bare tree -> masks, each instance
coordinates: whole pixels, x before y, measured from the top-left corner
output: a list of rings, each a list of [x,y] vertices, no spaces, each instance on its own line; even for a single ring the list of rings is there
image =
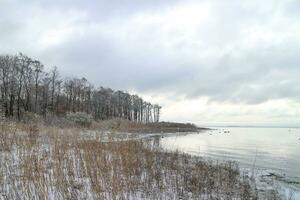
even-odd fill
[[[38,61],[34,61],[33,64],[33,68],[35,75],[34,74],[35,78],[35,104],[34,108],[35,107],[34,111],[37,113],[38,113],[38,107],[37,109],[38,103],[38,98],[39,88],[40,78],[40,74],[41,74],[43,69],[43,65]]]
[[[98,120],[109,119],[117,117],[144,123],[158,122],[161,108],[159,105],[154,105],[145,101],[137,95],[132,95],[123,91],[115,91],[109,88],[100,87],[96,89],[86,78],[78,78],[60,79],[57,67],[54,67],[49,73],[44,70],[44,66],[40,61],[32,59],[21,53],[15,56],[7,55],[0,55],[0,95],[1,111],[5,117],[15,117],[21,121],[23,112],[33,112],[37,114],[41,114],[45,117],[50,110],[54,114],[64,114],[68,112],[85,112],[93,115],[94,119]]]

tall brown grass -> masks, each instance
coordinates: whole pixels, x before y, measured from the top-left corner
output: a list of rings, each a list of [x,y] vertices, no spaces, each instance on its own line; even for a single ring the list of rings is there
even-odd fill
[[[258,191],[250,183],[249,179],[240,173],[238,165],[232,162],[216,163],[205,161],[200,158],[191,156],[177,152],[165,152],[153,145],[152,141],[113,141],[113,136],[110,141],[101,142],[101,134],[99,140],[81,137],[81,130],[73,128],[63,129],[27,124],[3,123],[0,128],[0,199],[138,199],[255,199],[259,198]],[[275,190],[264,196],[271,199],[280,198]]]

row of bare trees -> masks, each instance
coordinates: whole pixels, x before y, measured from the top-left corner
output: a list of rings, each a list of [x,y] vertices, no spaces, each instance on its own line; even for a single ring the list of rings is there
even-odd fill
[[[7,118],[14,118],[21,120],[25,113],[35,113],[45,117],[49,114],[63,115],[68,112],[85,112],[92,115],[97,120],[101,120],[115,118],[122,118],[134,121],[147,123],[159,121],[161,107],[145,101],[137,95],[132,95],[123,91],[115,91],[109,88],[96,88],[84,78],[73,78],[65,79],[61,78],[56,66],[49,72],[44,71],[44,67],[41,62],[30,58],[22,53],[15,55],[0,55],[0,108],[3,116]]]

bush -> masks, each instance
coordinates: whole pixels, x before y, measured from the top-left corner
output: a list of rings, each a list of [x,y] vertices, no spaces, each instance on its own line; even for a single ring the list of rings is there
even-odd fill
[[[93,121],[93,119],[92,115],[86,114],[88,113],[80,112],[75,112],[77,113],[69,112],[71,113],[67,113],[67,119],[73,122],[77,125],[85,127],[90,127]]]
[[[26,123],[30,123],[35,124],[41,122],[41,116],[35,113],[30,112],[26,112],[23,114],[23,118],[22,121]]]

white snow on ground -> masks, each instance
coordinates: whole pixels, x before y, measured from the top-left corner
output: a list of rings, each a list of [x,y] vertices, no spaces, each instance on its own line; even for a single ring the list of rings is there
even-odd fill
[[[0,200],[8,199],[4,194],[12,193],[11,195],[18,199],[27,199],[35,194],[36,186],[33,185],[25,186],[30,188],[30,193],[23,193],[24,186],[14,180],[22,173],[18,169],[20,162],[20,158],[27,156],[25,155],[20,155],[21,150],[16,146],[14,146],[10,151],[0,151],[0,178],[2,178],[2,188],[0,188]],[[251,169],[243,169],[244,174],[252,178],[252,184],[257,187],[259,191],[265,191],[274,189],[275,186],[284,199],[300,199],[300,190],[296,185],[284,183],[284,182],[276,180],[274,175],[275,173],[269,170],[256,170],[254,174]],[[154,133],[148,134],[126,133],[120,133],[93,131],[81,131],[80,136],[86,140],[93,140],[101,142],[148,139],[154,137],[166,137],[170,136],[187,134],[189,133]],[[38,155],[38,161],[47,163],[50,167],[44,178],[46,181],[52,182],[53,172],[51,160],[52,155],[49,155],[54,151],[50,148],[54,148],[48,141],[47,137],[42,137],[38,138],[43,141],[37,152],[30,152],[33,154]],[[78,199],[92,199],[92,195],[91,182],[85,178],[77,178],[73,184],[72,193],[76,193]],[[49,185],[49,188],[44,190],[48,192],[48,197],[51,199],[61,199],[58,191],[55,191],[55,185]],[[74,169],[78,168],[77,161],[76,152],[67,152],[71,162],[73,162]],[[137,196],[130,196],[130,199],[141,199],[143,198],[136,193]],[[79,172],[75,170],[75,177],[80,177]],[[165,195],[169,197],[172,196],[172,191],[170,191]],[[65,177],[65,181],[69,182],[67,174],[64,174]],[[192,199],[191,195],[184,197],[188,199]],[[44,157],[48,157],[50,160],[43,160]],[[12,189],[14,188],[19,188],[19,190]],[[177,197],[173,196],[174,200]],[[23,133],[17,133],[21,135]],[[103,195],[106,196],[105,192]],[[42,156],[47,155],[49,156]]]
[[[242,173],[245,173],[245,175],[251,177],[252,182],[253,186],[256,186],[259,191],[265,191],[274,189],[274,187],[279,191],[283,199],[291,199],[300,200],[300,179],[296,177],[292,180],[277,172],[267,169],[255,169],[255,170],[248,168],[241,168]],[[119,132],[113,133],[109,131],[102,133],[102,137],[100,137],[102,142],[111,141],[112,136],[113,134],[114,141],[134,140],[147,139],[158,137],[168,137],[181,136],[189,134],[195,134],[187,132],[169,133],[133,133]],[[85,136],[94,136],[89,139],[96,139],[97,131],[90,131],[88,132],[82,132],[82,137],[86,139]],[[293,184],[288,182],[296,182]],[[278,177],[281,177],[279,181]]]
[[[247,176],[251,178],[252,182],[252,184],[256,186],[256,188],[260,191],[264,191],[271,190],[275,188],[279,192],[283,199],[293,199],[297,200],[300,199],[300,186],[298,182],[294,181],[293,182],[295,183],[288,183],[292,181],[293,180],[285,179],[284,180],[284,175],[277,174],[275,171],[266,169],[255,169],[255,170],[248,168],[242,168],[241,171]],[[281,177],[281,180],[278,180],[278,177]]]

